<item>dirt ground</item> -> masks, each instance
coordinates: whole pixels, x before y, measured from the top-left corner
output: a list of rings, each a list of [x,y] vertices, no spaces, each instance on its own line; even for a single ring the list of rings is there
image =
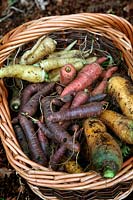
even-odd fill
[[[0,0],[0,39],[4,35],[9,31],[18,26],[30,20],[37,19],[44,16],[59,15],[76,13],[85,12],[94,12],[109,13],[118,15],[123,17],[133,24],[133,0],[91,0],[87,1],[83,0],[50,0],[46,1],[22,0],[19,1],[15,0]],[[39,200],[40,198],[33,193],[29,188],[24,180],[20,177],[16,173],[12,168],[8,162],[3,148],[0,142],[0,200]],[[39,2],[43,2],[43,4],[39,4]]]

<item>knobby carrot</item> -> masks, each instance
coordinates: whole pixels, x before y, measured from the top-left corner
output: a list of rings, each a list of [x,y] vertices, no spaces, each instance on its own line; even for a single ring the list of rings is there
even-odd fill
[[[67,148],[73,151],[74,151],[78,152],[80,148],[79,144],[73,141],[73,139],[65,129],[57,123],[55,123],[48,121],[48,116],[52,114],[51,105],[51,98],[47,97],[44,97],[41,101],[42,105],[42,109],[47,126],[49,129],[53,134],[53,139],[57,141],[62,144],[65,144]]]

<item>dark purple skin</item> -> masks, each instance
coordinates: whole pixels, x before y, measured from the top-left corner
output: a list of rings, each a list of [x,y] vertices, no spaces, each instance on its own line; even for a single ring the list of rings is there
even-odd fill
[[[64,144],[60,146],[56,151],[50,158],[50,165],[53,170],[57,170],[58,166],[59,167],[58,163],[59,164],[63,157],[67,149],[65,145]]]
[[[23,90],[21,96],[21,105],[25,105],[33,95],[41,90],[45,87],[47,83],[46,82],[44,83],[32,83],[26,86]]]
[[[13,126],[13,128],[15,132],[16,137],[20,146],[25,154],[29,157],[30,155],[30,153],[28,145],[26,138],[26,137],[22,128],[19,124],[17,124]]]
[[[100,94],[99,94],[92,96],[89,97],[88,102],[92,102],[105,100],[103,99],[108,95],[104,93]]]
[[[31,154],[31,159],[37,163],[43,165],[43,166],[47,166],[48,164],[47,159],[42,150],[38,139],[33,125],[33,122],[25,116],[21,115],[19,115],[19,121],[22,128],[25,134],[29,148],[29,150]]]
[[[48,128],[53,134],[53,140],[57,141],[58,143],[65,144],[68,149],[74,151],[79,152],[80,148],[80,147],[79,143],[73,142],[73,139],[65,129],[57,123],[53,123],[47,120],[48,118],[52,113],[51,106],[50,107],[51,103],[51,98],[47,97],[45,97],[41,100],[42,106],[42,110],[44,114],[45,121]]]
[[[21,113],[26,113],[31,116],[32,116],[36,113],[40,102],[39,103],[40,98],[45,96],[49,94],[53,91],[55,84],[56,83],[50,83],[48,84],[35,94],[31,97],[29,101],[21,108]]]
[[[55,97],[54,99],[53,97],[52,104],[55,104],[53,105],[57,106],[61,107],[64,103],[57,97]]]
[[[65,112],[63,111],[54,112],[50,115],[47,117],[47,121],[50,122],[55,122],[71,120],[76,119],[81,119],[89,117],[94,117],[100,115],[103,110],[103,106],[105,102],[104,103],[102,102],[93,102],[91,103],[90,103],[82,105],[79,107],[68,109],[65,110]]]
[[[28,97],[26,97],[24,101],[22,100],[23,102],[21,105],[20,112],[19,110],[18,116],[12,119],[12,124],[17,124],[19,120],[19,115],[22,113],[24,113],[32,117],[37,111],[40,101],[39,103],[40,98],[45,96],[49,94],[53,91],[55,84],[56,83],[49,83],[42,87],[42,89],[40,90],[32,96],[29,100],[28,99]],[[27,100],[29,101],[27,103],[23,104],[25,100],[26,102]]]
[[[49,143],[48,139],[43,131],[39,128],[37,132],[39,142],[41,147],[43,151],[43,152],[47,158],[48,160],[49,158],[50,150]]]

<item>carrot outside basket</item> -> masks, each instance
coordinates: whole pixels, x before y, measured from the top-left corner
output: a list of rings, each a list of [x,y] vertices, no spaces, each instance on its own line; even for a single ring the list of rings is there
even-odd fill
[[[133,157],[129,158],[124,164],[120,172],[112,179],[104,179],[96,172],[92,171],[76,174],[71,174],[60,172],[55,172],[32,161],[23,153],[17,141],[11,122],[11,118],[9,108],[8,109],[7,91],[3,80],[0,80],[0,136],[9,162],[19,175],[25,179],[33,192],[43,199],[49,199],[53,200],[62,199],[69,199],[73,200],[86,199],[114,199],[118,200],[123,199],[129,195],[133,190]],[[65,45],[76,39],[77,39],[79,43],[83,42],[85,36],[91,34],[99,38],[102,43],[103,47],[107,48],[106,42],[111,41],[115,48],[121,52],[127,67],[127,72],[133,81],[133,26],[126,20],[120,17],[111,14],[89,13],[81,13],[79,14],[75,14],[60,16],[45,17],[28,22],[14,29],[8,33],[1,39],[0,50],[0,65],[2,66],[4,61],[19,47],[27,43],[35,40],[44,35],[49,35],[57,40],[60,50]],[[117,58],[117,55],[113,55]]]

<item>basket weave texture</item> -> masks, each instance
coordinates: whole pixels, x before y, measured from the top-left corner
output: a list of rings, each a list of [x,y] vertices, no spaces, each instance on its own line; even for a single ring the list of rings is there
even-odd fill
[[[0,80],[0,135],[8,160],[11,165],[18,173],[18,174],[24,178],[35,193],[43,199],[92,199],[99,199],[100,191],[105,192],[103,191],[113,186],[113,191],[120,191],[119,187],[123,188],[113,199],[123,199],[131,193],[133,189],[133,156],[125,162],[120,172],[112,179],[104,179],[97,173],[93,171],[77,174],[69,174],[61,172],[56,172],[42,166],[30,160],[22,151],[17,141],[11,122],[11,118],[7,99],[8,95],[3,80]],[[89,13],[80,13],[80,14],[46,17],[26,23],[12,30],[3,37],[0,42],[0,65],[2,66],[4,61],[9,57],[14,50],[28,42],[33,41],[43,35],[52,34],[58,32],[73,31],[85,31],[89,33],[98,35],[101,37],[106,38],[113,42],[114,46],[122,52],[122,55],[128,68],[128,74],[133,81],[133,26],[129,22],[122,18],[111,14]],[[89,191],[91,191],[91,197],[87,196]],[[97,198],[94,193],[98,191]],[[57,34],[59,38],[62,35]],[[122,186],[125,183],[127,187]],[[73,196],[75,192],[77,196]],[[112,199],[111,198],[104,197],[107,199]],[[65,41],[68,38],[64,38]]]

